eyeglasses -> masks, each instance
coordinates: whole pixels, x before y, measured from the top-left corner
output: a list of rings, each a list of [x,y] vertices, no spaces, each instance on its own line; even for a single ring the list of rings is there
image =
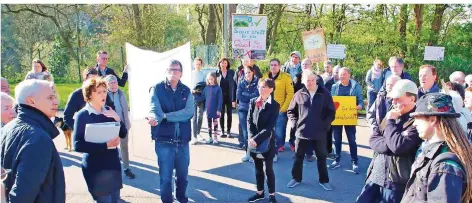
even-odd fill
[[[102,57],[100,58],[103,60],[108,60],[110,58]]]
[[[177,68],[170,68],[166,70],[169,72],[181,72],[181,70]]]

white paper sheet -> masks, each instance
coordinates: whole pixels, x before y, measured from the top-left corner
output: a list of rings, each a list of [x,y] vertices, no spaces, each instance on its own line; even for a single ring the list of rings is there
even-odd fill
[[[106,122],[104,123],[103,123],[86,124],[85,133],[85,141],[95,143],[106,143],[114,138],[119,136],[120,124],[121,123],[115,122]]]

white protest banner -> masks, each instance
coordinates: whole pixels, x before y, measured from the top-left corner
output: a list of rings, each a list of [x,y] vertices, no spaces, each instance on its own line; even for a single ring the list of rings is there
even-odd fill
[[[322,62],[326,60],[327,60],[326,47],[324,32],[325,31],[321,28],[316,28],[318,29],[308,31],[304,31],[302,34],[303,44],[304,44],[305,56],[309,58],[313,63]]]
[[[149,116],[150,106],[150,98],[149,89],[154,85],[166,79],[166,71],[169,65],[170,61],[174,59],[180,61],[183,69],[181,81],[184,84],[188,86],[191,84],[191,60],[190,43],[189,43],[166,52],[160,53],[148,50],[144,50],[136,47],[126,42],[126,50],[127,62],[130,67],[129,80],[129,92],[131,115],[131,119],[143,119]]]
[[[328,44],[327,47],[327,56],[328,58],[343,59],[346,57],[346,52],[345,54],[346,48],[344,45],[340,44]]]
[[[425,46],[424,59],[426,61],[443,61],[444,59],[444,57],[445,47],[426,46]]]
[[[233,58],[240,58],[249,57],[252,59],[261,60],[265,59],[266,55],[266,46],[267,16],[259,15],[248,15],[232,14],[232,40]]]

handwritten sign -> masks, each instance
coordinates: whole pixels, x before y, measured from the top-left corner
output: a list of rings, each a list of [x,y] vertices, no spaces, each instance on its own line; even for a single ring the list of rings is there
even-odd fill
[[[345,54],[346,48],[344,45],[340,44],[328,44],[327,47],[327,56],[328,58],[343,59],[346,57],[346,52]]]
[[[354,96],[333,96],[333,101],[335,106],[336,112],[335,120],[332,123],[333,126],[346,125],[357,125],[357,114],[356,101],[356,97]]]
[[[257,15],[247,15],[233,14],[232,19],[232,40],[233,58],[243,58],[248,57],[252,59],[261,60],[265,59],[266,55],[266,46],[267,24],[267,16]]]
[[[325,41],[324,30],[321,28],[317,28],[317,29],[309,31],[302,32],[305,54],[313,63],[322,62],[327,60],[326,45]]]
[[[445,47],[426,46],[425,46],[424,58],[425,62],[426,60],[431,61],[443,61],[444,59],[444,57]]]

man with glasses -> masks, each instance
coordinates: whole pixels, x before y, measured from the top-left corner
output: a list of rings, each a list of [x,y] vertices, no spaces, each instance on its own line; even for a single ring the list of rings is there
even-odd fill
[[[402,79],[407,79],[414,82],[413,78],[408,72],[404,71],[404,69],[405,63],[403,59],[399,57],[391,56],[388,63],[389,67],[385,69],[382,73],[382,87],[380,91],[385,91],[386,85],[386,79],[390,77],[392,75],[396,75],[400,77]]]
[[[107,65],[109,61],[109,57],[107,52],[101,50],[97,52],[97,58],[96,71],[97,69],[99,77],[104,77],[108,75],[113,75],[117,78],[119,86],[124,87],[128,79],[128,67],[127,65],[124,67],[123,74],[121,78],[117,76],[117,75],[113,69],[107,67]]]
[[[152,138],[155,142],[155,151],[158,158],[158,162],[160,181],[160,189],[161,199],[163,203],[170,203],[174,202],[172,191],[173,170],[176,169],[176,199],[180,202],[185,203],[189,201],[186,195],[188,170],[190,160],[189,153],[189,143],[191,139],[191,124],[190,120],[194,113],[194,98],[189,88],[180,81],[182,74],[182,64],[176,60],[172,60],[167,70],[166,76],[165,80],[154,85],[150,90],[151,99],[150,104],[150,116],[148,119],[151,126],[151,132]]]

